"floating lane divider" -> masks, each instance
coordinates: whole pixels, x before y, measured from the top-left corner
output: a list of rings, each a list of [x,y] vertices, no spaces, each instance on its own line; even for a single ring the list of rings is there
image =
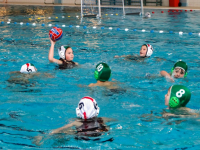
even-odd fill
[[[77,25],[69,25],[61,24],[63,25],[54,24],[56,25],[50,24],[43,24],[45,23],[40,24],[32,23],[16,22],[9,22],[12,20],[8,20],[7,22],[2,21],[1,20],[0,25],[10,25],[14,24],[12,25],[29,26],[36,26],[49,27],[53,27],[53,26],[65,28],[65,27],[68,28],[81,28],[86,29],[101,30],[105,30],[120,31],[131,32],[129,31],[133,32],[150,33],[171,34],[188,35],[196,35],[200,36],[200,33],[188,32],[190,33],[186,32],[182,32],[182,31],[177,32],[171,31],[155,30],[151,29],[153,30],[137,29],[132,29],[126,28],[122,29],[118,27],[118,28],[99,26],[95,26],[91,27],[90,25],[90,27]]]

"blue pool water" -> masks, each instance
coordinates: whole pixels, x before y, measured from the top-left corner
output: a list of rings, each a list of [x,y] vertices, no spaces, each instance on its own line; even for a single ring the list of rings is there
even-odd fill
[[[199,118],[173,118],[167,119],[153,117],[157,116],[161,117],[161,114],[166,107],[164,104],[164,96],[171,85],[176,84],[182,84],[188,87],[191,91],[192,95],[191,100],[187,106],[198,111],[199,107],[199,103],[200,53],[199,48],[200,42],[198,34],[200,27],[199,19],[200,11],[172,13],[165,9],[163,14],[160,10],[146,9],[145,12],[155,12],[150,19],[145,19],[139,16],[122,16],[122,9],[118,8],[113,9],[107,8],[102,8],[102,19],[90,18],[80,19],[80,10],[76,8],[64,7],[48,7],[28,6],[24,7],[16,6],[0,6],[2,10],[0,20],[5,22],[0,24],[0,77],[1,75],[0,84],[0,112],[1,116],[0,121],[0,149],[53,148],[90,149],[187,149],[198,149],[200,132],[199,122]],[[51,130],[58,128],[70,122],[76,117],[75,110],[80,99],[85,96],[90,96],[96,99],[100,108],[100,117],[107,117],[117,120],[106,124],[111,127],[109,133],[102,135],[100,141],[93,141],[75,140],[73,135],[48,135]],[[62,40],[58,41],[55,46],[55,58],[59,58],[57,51],[59,46],[68,44],[73,48],[75,56],[74,61],[80,63],[79,67],[69,70],[58,70],[55,64],[50,64],[48,60],[48,53],[50,46],[50,42],[48,38],[48,33],[51,28],[49,24],[60,26],[64,32]],[[108,63],[112,70],[112,78],[118,81],[122,91],[111,91],[105,88],[100,87],[88,88],[87,85],[96,82],[93,75],[96,64],[102,61]],[[174,63],[180,59],[188,63],[189,69],[187,79],[177,79],[174,83],[168,82],[165,78],[159,77],[159,72],[162,70],[170,71]],[[118,55],[138,54],[141,46],[143,43],[148,43],[154,46],[154,52],[151,58],[147,59],[143,62],[128,61],[121,58],[117,59],[113,56]],[[28,62],[33,63],[38,69],[39,75],[21,80],[13,71],[19,71],[21,66]],[[35,145],[33,141],[35,137],[41,135],[45,136],[40,146]],[[113,142],[101,142],[110,138],[114,138]],[[138,10],[126,9],[127,13]],[[148,73],[153,78],[147,78]],[[147,115],[153,112],[153,116]],[[168,32],[173,30],[173,34]],[[183,35],[178,34],[182,31]],[[23,22],[22,26],[19,22]],[[152,29],[155,33],[151,33]],[[192,31],[192,35],[188,34]]]

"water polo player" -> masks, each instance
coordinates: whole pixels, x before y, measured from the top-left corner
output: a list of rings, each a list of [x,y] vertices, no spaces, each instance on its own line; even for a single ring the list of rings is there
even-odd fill
[[[95,69],[94,76],[97,81],[97,83],[93,83],[89,84],[89,87],[98,86],[104,86],[110,89],[113,89],[118,88],[113,85],[116,84],[116,83],[108,81],[110,79],[111,75],[111,70],[109,66],[105,63],[100,63],[98,64],[97,64]]]
[[[30,73],[34,73],[38,71],[37,70],[36,68],[33,64],[29,63],[27,63],[23,65],[22,66],[20,70],[21,73],[26,73],[26,74]]]
[[[174,78],[185,78],[187,75],[188,66],[187,65],[185,62],[180,60],[181,61],[176,62],[171,70],[171,71],[172,72],[168,73],[165,71],[161,71],[160,74],[165,77],[171,79],[169,80],[174,81]]]
[[[168,92],[165,96],[165,105],[168,106],[170,107],[168,108],[172,108],[185,107],[188,102],[189,102],[191,97],[191,93],[189,89],[186,87],[182,85],[175,85],[171,86],[168,90]]]
[[[56,42],[52,41],[50,37],[51,45],[49,52],[49,56],[48,57],[50,62],[53,62],[58,64],[59,65],[59,69],[68,69],[73,68],[73,67],[78,65],[78,63],[73,62],[74,55],[73,52],[72,48],[68,46],[62,46],[58,49],[58,53],[60,57],[60,59],[59,60],[54,58],[54,47]]]
[[[111,119],[105,118],[99,118],[97,117],[99,114],[100,109],[97,104],[97,102],[92,98],[87,96],[85,97],[84,97],[79,101],[78,106],[76,109],[76,114],[78,118],[77,120],[60,128],[56,129],[51,132],[51,134],[60,133],[68,133],[67,129],[74,126],[76,127],[75,134],[79,137],[77,138],[86,137],[96,137],[102,135],[104,131],[105,132],[109,130],[109,128],[103,123],[106,122],[111,121]]]
[[[147,58],[151,56],[153,53],[153,49],[152,45],[148,44],[143,44],[141,47],[139,55],[127,55],[117,56],[119,55],[115,56],[115,58],[124,57],[127,59],[133,60],[137,60],[136,61],[141,59],[141,57],[143,61],[143,58]]]
[[[170,109],[170,113],[165,113],[164,112],[163,117],[175,116],[173,117],[185,117],[189,116],[190,117],[192,115],[196,117],[200,115],[196,113],[191,109],[186,107],[187,103],[189,102],[191,97],[191,93],[189,89],[186,87],[182,85],[172,85],[168,90],[167,94],[165,96],[165,105],[169,107],[167,108]]]

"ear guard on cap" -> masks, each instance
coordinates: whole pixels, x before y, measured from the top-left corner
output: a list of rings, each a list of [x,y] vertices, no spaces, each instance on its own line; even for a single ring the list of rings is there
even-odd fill
[[[173,108],[179,107],[180,103],[179,99],[176,97],[171,97],[169,101],[169,105],[172,109]]]
[[[153,47],[149,44],[143,44],[146,45],[147,49],[146,57],[150,57],[153,53]]]
[[[58,50],[59,57],[65,60],[65,54],[67,49],[71,47],[68,47],[70,46],[65,45],[61,46]]]

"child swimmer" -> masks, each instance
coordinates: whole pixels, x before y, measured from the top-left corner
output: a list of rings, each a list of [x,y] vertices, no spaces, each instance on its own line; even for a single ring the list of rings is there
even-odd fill
[[[98,106],[96,100],[91,97],[87,96],[85,97],[84,97],[79,101],[78,106],[76,109],[76,114],[78,118],[74,121],[73,122],[66,125],[57,129],[52,130],[50,133],[50,135],[61,133],[69,134],[72,135],[76,135],[75,139],[86,140],[91,140],[87,137],[97,137],[102,135],[106,132],[109,131],[109,127],[104,124],[107,122],[116,121],[113,119],[102,117],[97,117],[99,114],[100,109]],[[37,145],[39,145],[43,144],[44,140],[49,138],[44,135],[42,136],[36,136],[34,139],[33,143]],[[109,141],[113,141],[113,138],[111,138],[104,141],[100,141],[102,142]],[[99,140],[101,139],[99,138],[95,139],[93,138],[94,141]],[[75,127],[75,131],[73,128],[71,127]]]
[[[49,52],[49,54],[48,58],[50,62],[53,62],[58,64],[59,65],[59,69],[70,69],[78,65],[78,63],[73,62],[74,55],[73,52],[72,48],[68,46],[64,46],[66,45],[60,47],[58,50],[58,51],[60,58],[59,60],[54,58],[54,47],[56,42],[55,42],[50,39],[51,45]]]
[[[26,73],[24,74],[33,73],[37,72],[37,71],[36,67],[32,64],[31,63],[27,63],[23,65],[22,66],[20,70],[21,73]]]
[[[96,65],[96,70],[95,68],[94,76],[97,81],[96,83],[92,83],[87,86],[91,87],[98,86],[102,86],[106,87],[110,89],[115,89],[118,87],[114,86],[115,83],[116,85],[116,83],[108,81],[111,75],[111,70],[109,66],[105,63],[100,63]]]
[[[140,50],[140,55],[138,56],[137,54],[136,56],[132,55],[124,55],[120,56],[116,55],[115,58],[125,57],[127,59],[133,60],[131,59],[136,60],[139,58],[142,59],[150,57],[153,53],[153,47],[149,44],[143,44]]]
[[[27,85],[32,86],[35,84],[28,80],[38,76],[40,76],[40,78],[45,78],[43,77],[48,78],[46,77],[50,78],[54,78],[53,77],[51,74],[47,73],[42,73],[38,72],[37,68],[31,63],[27,63],[23,65],[22,64],[20,71],[13,71],[8,74],[10,74],[10,78],[7,81],[13,85],[13,83],[16,84],[20,84],[24,86],[24,85],[29,86]]]
[[[165,96],[165,104],[167,107],[167,111],[165,110],[163,110],[162,114],[161,112],[162,116],[158,116],[156,112],[156,116],[151,110],[151,114],[146,114],[142,115],[142,118],[145,118],[144,121],[148,121],[148,122],[153,120],[157,118],[157,119],[160,118],[160,119],[163,118],[176,117],[180,118],[191,117],[197,117],[200,115],[196,113],[191,109],[186,107],[187,103],[189,102],[191,97],[191,93],[189,89],[186,87],[182,85],[172,85],[174,86],[170,86],[166,95]],[[186,121],[184,120],[175,120],[175,123],[179,123],[178,124],[183,121]]]
[[[181,61],[176,62],[171,70],[171,71],[170,73],[165,72],[167,71],[162,71],[160,72],[161,76],[163,76],[170,79],[173,83],[174,82],[174,78],[183,78],[187,76],[187,72],[188,68],[187,64],[183,61],[179,60]]]
[[[107,118],[99,118],[97,117],[99,113],[100,109],[98,106],[96,101],[92,98],[87,96],[88,97],[83,97],[80,101],[77,108],[76,109],[76,114],[79,119],[78,119],[75,121],[60,128],[56,129],[51,132],[51,134],[60,133],[65,133],[64,129],[65,130],[71,127],[75,126],[76,128],[76,133],[78,136],[82,136],[95,137],[99,136],[103,134],[103,132],[107,132],[109,129],[104,123],[105,121],[109,121],[109,119]]]
[[[163,117],[173,116],[178,117],[185,117],[193,115],[198,116],[198,114],[194,113],[193,112],[191,109],[186,107],[187,103],[189,102],[191,97],[191,93],[189,89],[186,87],[182,85],[173,85],[168,89],[168,93],[165,96],[165,105],[169,107],[166,109],[170,109],[171,112],[174,112],[172,113],[165,113],[164,112]],[[177,113],[179,114],[176,114]]]

